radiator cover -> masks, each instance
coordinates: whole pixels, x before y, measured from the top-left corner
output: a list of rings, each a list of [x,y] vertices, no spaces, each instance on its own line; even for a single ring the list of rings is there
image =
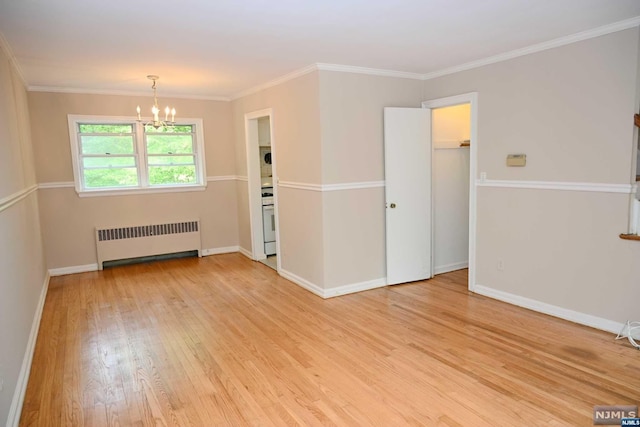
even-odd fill
[[[96,227],[96,245],[98,268],[102,270],[104,261],[109,261],[197,250],[201,257],[201,241],[199,220],[133,226],[115,227]]]

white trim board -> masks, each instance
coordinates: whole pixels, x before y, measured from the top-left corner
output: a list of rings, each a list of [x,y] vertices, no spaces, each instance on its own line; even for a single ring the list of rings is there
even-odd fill
[[[462,269],[468,268],[468,261],[462,261],[460,262],[452,263],[444,265],[434,267],[434,275],[437,275],[446,273]]]
[[[355,66],[323,63],[316,63],[315,66],[318,71],[333,71],[369,75],[387,77],[404,78],[418,80],[424,80],[424,74],[393,70],[379,69]]]
[[[345,295],[360,292],[379,288],[387,286],[387,277],[376,279],[342,286],[326,289],[323,290],[322,297],[326,299],[329,298]]]
[[[587,183],[575,182],[534,181],[500,180],[488,180],[476,180],[475,185],[479,187],[504,188],[536,189],[549,190],[577,191],[634,194],[636,190],[636,185],[628,184]]]
[[[46,182],[38,184],[38,189],[46,189],[69,188],[74,188],[75,186],[74,181],[63,181],[61,182]],[[207,182],[231,181],[238,180],[242,180],[243,177],[238,176],[234,175],[228,175],[224,176],[207,176],[206,179]],[[189,189],[189,191],[195,191],[195,186],[194,189]],[[201,185],[200,188],[204,189]],[[243,178],[246,180],[246,177]]]
[[[603,26],[559,38],[525,47],[471,62],[424,74],[421,80],[428,80],[496,63],[502,62],[519,57],[563,46],[635,27],[640,26],[640,16]]]
[[[372,188],[383,188],[385,185],[385,181],[377,181],[357,182],[333,184],[312,184],[299,182],[285,181],[279,181],[278,184],[279,187],[321,192],[363,189]]]
[[[105,95],[118,96],[138,96],[151,97],[148,91],[127,91],[112,89],[95,89],[85,88],[65,87],[45,86],[29,85],[26,89],[30,92],[68,93],[75,94]],[[210,96],[182,94],[176,94],[168,93],[163,91],[163,98],[187,99],[213,101],[229,102],[232,98],[221,96]]]
[[[279,271],[280,276],[324,299],[360,292],[387,286],[387,281],[386,277],[352,284],[335,287],[334,288],[324,289],[297,275],[291,272],[281,268]]]
[[[1,199],[0,200],[0,213],[27,197],[32,193],[38,189],[38,185],[36,184],[31,186],[10,195]]]
[[[65,275],[80,273],[90,272],[94,271],[98,271],[98,263],[93,263],[91,264],[81,265],[56,268],[49,269],[49,276],[54,277]]]
[[[297,69],[259,85],[238,92],[230,96],[210,96],[164,93],[168,98],[195,99],[228,102],[236,100],[297,78],[315,71],[330,71],[422,80],[428,80],[504,61],[605,35],[640,26],[640,16],[628,19],[581,32],[496,55],[424,74],[412,72],[380,69],[338,64],[316,63]],[[11,61],[28,90],[32,92],[49,92],[133,96],[149,96],[148,92],[73,88],[67,87],[27,86],[24,75],[7,42],[0,32],[0,46],[6,50]]]
[[[521,296],[509,293],[477,284],[474,288],[473,292],[498,300],[538,312],[546,314],[576,323],[616,334],[622,330],[624,324],[595,316],[575,311]]]
[[[14,54],[12,49],[5,37],[3,33],[0,30],[0,49],[4,50],[8,58],[10,63],[15,70],[23,85],[26,87],[27,85],[23,70],[22,69]]]
[[[252,260],[253,260],[253,255],[251,251],[246,249],[241,246],[239,246],[239,252],[246,257]]]
[[[316,64],[312,64],[307,66],[293,71],[262,84],[240,91],[230,97],[231,101],[247,96],[278,85],[313,72],[318,69]]]
[[[247,96],[315,71],[329,71],[353,73],[371,75],[422,80],[428,80],[484,66],[559,47],[624,30],[640,26],[640,16],[636,17],[555,39],[470,62],[423,74],[403,71],[378,69],[346,65],[322,63],[315,63],[291,72],[261,85],[238,92],[230,97],[231,101]]]
[[[229,175],[225,176],[210,176],[206,177],[207,182],[227,181],[234,181],[238,179],[239,178],[235,175]]]
[[[233,253],[241,251],[239,246],[230,246],[228,247],[223,247],[207,249],[202,249],[201,254],[203,256],[208,256],[222,254]]]
[[[281,276],[299,286],[311,292],[320,297],[324,298],[324,292],[322,288],[291,272],[282,268],[281,268],[278,273]]]
[[[49,269],[49,276],[54,277],[65,275],[89,272],[98,271],[98,263],[93,263],[91,264],[63,267]],[[201,256],[209,256],[213,255],[230,253],[241,252],[241,248],[238,246],[230,246],[228,247],[223,247],[204,249],[200,251]]]
[[[75,184],[72,180],[67,182],[47,182],[38,184],[38,188],[41,189],[46,189],[67,188],[75,188]]]
[[[46,273],[38,303],[35,311],[31,329],[20,372],[17,381],[16,388],[14,392],[6,424],[7,427],[18,427],[30,373],[41,320],[43,310],[49,285],[50,274]]]

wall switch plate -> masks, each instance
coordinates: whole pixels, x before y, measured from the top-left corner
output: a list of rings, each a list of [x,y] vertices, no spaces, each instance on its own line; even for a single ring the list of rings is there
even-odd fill
[[[526,164],[526,155],[524,154],[508,154],[507,157],[506,161],[506,165],[510,167],[524,167]]]
[[[487,179],[487,173],[485,172],[481,172],[480,175],[480,181],[483,182]]]

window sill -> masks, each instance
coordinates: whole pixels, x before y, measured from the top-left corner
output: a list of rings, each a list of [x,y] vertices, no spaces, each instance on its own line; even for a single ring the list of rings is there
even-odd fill
[[[195,185],[191,186],[184,186],[153,188],[142,188],[120,189],[108,189],[76,191],[79,197],[90,197],[113,196],[132,195],[165,193],[188,192],[202,191],[206,190],[206,185]]]
[[[640,235],[630,234],[621,234],[618,236],[622,239],[627,240],[640,241]]]

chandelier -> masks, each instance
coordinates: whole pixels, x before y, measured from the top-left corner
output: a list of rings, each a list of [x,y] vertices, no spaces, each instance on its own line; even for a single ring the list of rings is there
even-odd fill
[[[165,115],[164,120],[159,119],[160,110],[158,106],[156,83],[160,76],[155,75],[148,75],[147,78],[153,81],[152,85],[154,101],[151,110],[153,116],[152,120],[146,123],[145,126],[153,126],[156,130],[163,127],[168,128],[172,128],[175,123],[175,116],[176,112],[175,108],[171,108],[168,106],[164,109]],[[136,109],[137,113],[137,121],[142,122],[140,105],[138,105]]]

